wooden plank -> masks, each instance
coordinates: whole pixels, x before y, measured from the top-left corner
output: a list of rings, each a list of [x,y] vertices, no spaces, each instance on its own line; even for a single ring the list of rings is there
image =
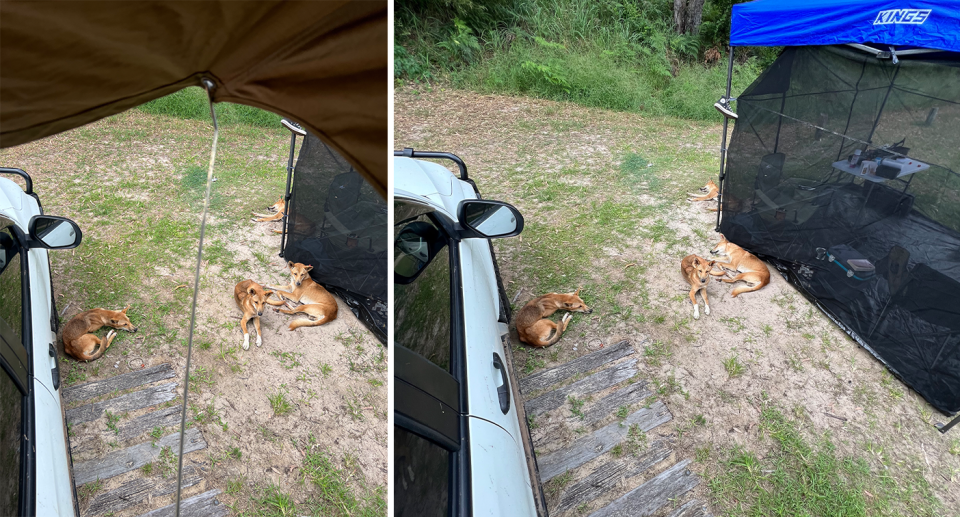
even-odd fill
[[[667,458],[672,452],[663,440],[656,440],[638,457],[630,456],[622,460],[608,462],[602,465],[595,471],[581,481],[564,490],[561,500],[557,508],[557,512],[562,512],[597,499],[610,489],[616,487],[622,479],[628,479],[640,474]]]
[[[615,344],[607,346],[595,352],[587,354],[576,359],[553,368],[538,372],[520,379],[519,384],[522,393],[529,393],[544,390],[577,374],[586,373],[599,367],[631,354],[635,351],[628,340],[624,340]]]
[[[648,408],[642,408],[630,415],[622,422],[614,422],[596,431],[590,435],[573,442],[570,446],[538,458],[542,482],[546,482],[568,470],[576,468],[593,459],[605,453],[626,439],[630,426],[636,424],[645,432],[671,420],[672,416],[662,401],[657,401]]]
[[[695,499],[692,499],[678,508],[667,517],[710,517],[710,516],[703,504],[699,501]]]
[[[97,495],[91,502],[84,515],[93,515],[119,511],[137,505],[153,497],[160,497],[176,492],[176,475],[169,480],[163,481],[158,486],[158,480],[154,478],[139,478],[128,482],[113,490]],[[185,466],[183,474],[183,488],[199,484],[201,480],[198,469],[192,466]]]
[[[68,424],[78,424],[98,419],[108,410],[114,413],[141,409],[175,399],[176,395],[175,390],[177,383],[171,382],[99,402],[81,406],[65,411]]]
[[[594,513],[589,517],[642,517],[652,515],[669,503],[699,484],[699,477],[685,468],[690,463],[689,459],[676,464],[655,477]]]
[[[151,412],[136,418],[118,424],[116,433],[109,429],[101,434],[103,443],[115,442],[120,443],[139,437],[145,433],[149,433],[156,427],[166,428],[174,426],[179,427],[181,420],[181,405],[177,405]],[[87,440],[82,443],[79,439],[71,442],[71,449],[75,452],[83,451],[96,446],[98,442],[94,440]]]
[[[220,493],[220,489],[214,489],[193,497],[181,500],[180,513],[180,517],[221,517],[229,515],[229,509],[214,497]],[[143,514],[139,517],[173,517],[175,513],[175,503],[174,504]]]
[[[151,443],[143,443],[110,453],[101,458],[78,463],[74,465],[74,471],[75,483],[77,487],[100,479],[107,479],[139,468],[156,460],[164,447],[171,447],[175,457],[179,448],[179,433],[172,433],[160,439],[155,446]],[[184,454],[205,448],[207,445],[198,429],[192,428],[186,431],[184,438]]]
[[[176,374],[169,362],[146,369],[126,373],[104,380],[91,382],[64,388],[62,394],[63,400],[68,403],[87,399],[117,391],[121,391],[174,377]]]
[[[605,397],[597,402],[590,405],[583,411],[584,417],[582,420],[575,416],[572,417],[581,423],[581,425],[591,425],[615,413],[622,406],[629,406],[639,402],[652,395],[651,391],[647,389],[647,381],[635,383],[617,390],[609,394]]]
[[[627,361],[617,364],[564,387],[554,390],[528,401],[524,405],[527,414],[538,415],[561,406],[567,401],[568,396],[583,396],[610,387],[634,376],[638,371],[636,367],[637,359]]]

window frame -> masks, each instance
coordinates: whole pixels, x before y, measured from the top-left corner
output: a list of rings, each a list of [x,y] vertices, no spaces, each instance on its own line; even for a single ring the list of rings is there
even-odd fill
[[[21,316],[21,343],[25,350],[27,362],[26,383],[21,385],[21,381],[4,359],[0,361],[3,371],[11,377],[21,390],[23,397],[21,408],[20,473],[20,490],[19,515],[33,515],[36,510],[36,451],[33,445],[35,441],[35,411],[33,383],[34,377],[32,313],[30,303],[29,250],[24,244],[28,238],[15,222],[6,216],[0,215],[0,229],[9,228],[19,248],[20,262],[22,311]]]
[[[460,407],[454,408],[447,404],[443,404],[456,410],[459,429],[459,439],[455,450],[453,441],[448,439],[441,431],[426,425],[424,421],[411,418],[411,414],[416,414],[411,398],[395,395],[395,425],[424,438],[449,451],[448,476],[449,483],[448,516],[466,517],[471,514],[471,484],[470,473],[467,393],[465,353],[465,323],[463,311],[463,296],[461,258],[455,224],[432,206],[415,199],[396,196],[394,202],[423,206],[425,214],[441,231],[447,242],[450,278],[450,368],[448,373],[424,358],[423,361],[436,368],[434,382],[447,385],[447,391],[455,385],[457,394],[446,393],[444,399],[450,401],[449,396],[455,397]],[[409,371],[406,366],[395,360],[395,391],[411,393],[411,389],[422,391],[424,395],[442,401],[429,393],[437,388],[431,387]],[[399,344],[395,344],[396,352],[403,347],[409,353],[422,357]]]

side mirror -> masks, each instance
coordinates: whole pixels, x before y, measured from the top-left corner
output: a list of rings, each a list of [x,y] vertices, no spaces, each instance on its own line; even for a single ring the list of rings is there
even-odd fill
[[[467,230],[461,237],[466,238],[499,238],[515,236],[521,233],[523,228],[523,217],[516,208],[504,202],[485,200],[462,200],[458,207],[458,218],[461,225]]]
[[[82,232],[78,225],[72,220],[62,217],[42,215],[31,217],[29,224],[29,236],[31,247],[41,247],[51,249],[70,249],[79,246],[82,240]]]

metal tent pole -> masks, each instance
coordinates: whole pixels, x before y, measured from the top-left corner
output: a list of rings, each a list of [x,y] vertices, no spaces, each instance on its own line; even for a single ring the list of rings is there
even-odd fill
[[[725,175],[725,165],[727,150],[727,137],[729,117],[724,116],[721,145],[720,168],[717,203],[718,203],[717,220],[715,231],[719,232],[720,221],[722,209],[722,203],[723,183]],[[734,57],[733,50],[733,46],[728,46],[729,52],[728,69],[725,96],[724,98],[729,102],[731,91],[732,73]]]
[[[291,131],[291,139],[287,170],[287,178],[284,196],[284,214],[282,218],[282,228],[280,249],[279,256],[284,257],[285,240],[287,233],[287,226],[288,216],[290,212],[291,186],[291,179],[294,168],[294,155],[297,135],[305,137],[306,133],[300,125],[285,118],[281,120],[281,124]]]

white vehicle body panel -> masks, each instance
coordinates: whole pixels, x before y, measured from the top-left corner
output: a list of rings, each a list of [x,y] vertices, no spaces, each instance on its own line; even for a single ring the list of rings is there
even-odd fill
[[[54,389],[52,370],[56,367],[58,358],[49,354],[51,343],[56,349],[56,335],[51,328],[52,291],[47,249],[29,249],[24,255],[28,265],[30,287],[29,293],[32,335],[28,337],[27,350],[33,361],[33,382],[35,425],[36,469],[36,515],[74,515],[74,503],[65,425],[60,391]],[[20,186],[6,178],[0,178],[0,214],[14,221],[24,234],[28,234],[28,225],[31,218],[41,213],[36,200],[24,192]]]
[[[501,428],[486,421],[473,418],[469,418],[469,430],[471,446],[471,476],[472,508],[474,517],[520,517],[536,515],[532,489],[522,446],[514,440]]]

